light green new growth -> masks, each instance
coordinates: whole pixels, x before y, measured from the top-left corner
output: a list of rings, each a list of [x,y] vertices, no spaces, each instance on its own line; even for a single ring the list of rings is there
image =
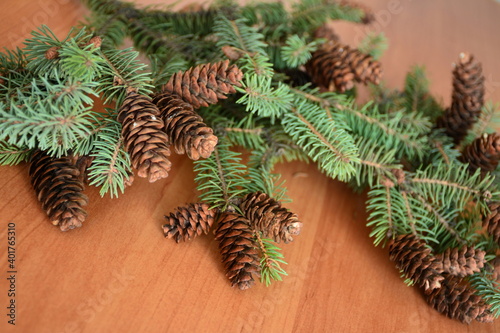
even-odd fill
[[[197,189],[201,191],[200,198],[201,200],[210,204],[212,208],[218,208],[224,211],[231,205],[235,205],[235,200],[240,196],[245,193],[245,186],[248,181],[244,176],[247,171],[246,167],[241,160],[241,154],[236,152],[231,151],[229,143],[223,139],[220,140],[213,153],[209,158],[199,160],[194,162],[194,170],[196,174],[195,180],[198,184]]]
[[[281,249],[275,245],[273,241],[262,237],[260,232],[256,232],[255,235],[259,248],[262,254],[260,262],[261,270],[260,276],[261,282],[268,286],[274,281],[282,281],[282,277],[287,275],[286,271],[281,267],[282,264],[286,265],[283,254],[281,253]]]

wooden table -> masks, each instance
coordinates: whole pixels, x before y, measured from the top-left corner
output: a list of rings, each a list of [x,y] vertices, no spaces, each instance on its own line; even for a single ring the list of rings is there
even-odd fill
[[[303,233],[291,244],[283,246],[289,277],[269,287],[259,284],[244,292],[230,287],[225,277],[213,235],[202,237],[191,243],[179,244],[164,239],[160,228],[164,215],[179,205],[195,200],[197,195],[193,181],[192,162],[183,157],[174,157],[172,172],[168,179],[152,184],[140,179],[117,200],[101,199],[96,188],[86,189],[90,199],[89,216],[83,228],[64,233],[49,224],[30,186],[26,165],[0,168],[0,286],[0,332],[300,332],[500,332],[500,323],[466,325],[446,318],[429,307],[417,288],[406,287],[384,249],[373,247],[366,225],[365,197],[355,194],[344,184],[331,180],[319,173],[314,165],[294,163],[278,166],[287,182],[292,203],[287,206],[298,214],[304,223]],[[482,62],[486,77],[487,99],[500,102],[500,69],[499,58],[500,4],[492,0],[402,1],[394,7],[389,0],[363,1],[372,6],[379,17],[377,23],[369,29],[386,33],[391,45],[382,60],[387,84],[392,87],[400,87],[411,64],[424,64],[427,68],[433,90],[448,105],[451,93],[451,65],[462,51],[471,51]],[[78,0],[4,1],[0,8],[0,43],[8,48],[19,44],[38,25],[47,23],[60,37],[88,13]],[[9,222],[17,224],[17,326],[7,325],[6,230]],[[364,27],[341,23],[335,25],[345,41],[354,43],[364,32]],[[135,1],[146,4],[154,1]]]

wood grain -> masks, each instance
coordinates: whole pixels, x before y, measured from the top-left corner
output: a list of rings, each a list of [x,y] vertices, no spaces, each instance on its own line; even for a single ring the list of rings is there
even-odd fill
[[[417,289],[405,287],[384,249],[373,247],[367,227],[363,196],[354,194],[346,185],[329,179],[319,173],[314,165],[291,163],[277,167],[287,181],[290,196],[295,201],[287,206],[298,214],[304,223],[303,233],[291,244],[283,246],[289,277],[267,288],[260,284],[245,292],[231,288],[223,273],[213,234],[190,243],[178,245],[163,238],[160,227],[163,215],[179,205],[195,200],[197,195],[193,181],[192,162],[183,157],[174,157],[172,172],[168,179],[152,184],[140,179],[117,200],[100,199],[96,188],[89,188],[89,216],[83,228],[62,234],[48,222],[30,186],[26,166],[0,167],[0,309],[0,332],[409,332],[499,332],[500,323],[464,325],[446,318],[429,307]],[[432,89],[445,103],[449,103],[451,91],[451,65],[462,51],[472,51],[483,64],[487,80],[487,100],[500,101],[500,67],[498,62],[500,21],[500,5],[492,0],[402,1],[395,8],[391,0],[362,1],[373,6],[379,22],[369,29],[384,30],[390,41],[390,47],[382,59],[387,85],[399,88],[410,65],[425,64],[432,82]],[[17,45],[39,24],[47,24],[61,37],[88,12],[78,1],[63,0],[41,1],[16,0],[2,3],[0,26],[1,45],[11,48]],[[17,319],[15,328],[7,324],[6,236],[8,222],[17,223]],[[354,44],[364,32],[359,26],[341,23],[335,25],[344,40]],[[135,1],[144,5],[161,1]]]

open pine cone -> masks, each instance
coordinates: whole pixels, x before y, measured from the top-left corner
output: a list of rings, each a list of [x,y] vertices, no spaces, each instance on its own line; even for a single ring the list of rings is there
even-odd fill
[[[479,272],[484,267],[485,261],[485,251],[466,246],[461,247],[463,248],[451,248],[442,253],[435,256],[437,261],[442,265],[441,271],[459,277],[464,277]]]
[[[484,302],[483,298],[475,294],[475,291],[467,284],[457,277],[449,276],[442,283],[442,287],[430,291],[427,295],[427,302],[437,310],[452,319],[457,319],[464,323],[468,324],[473,320],[486,323],[492,322],[494,318],[489,305]]]
[[[186,153],[189,158],[196,161],[200,158],[208,158],[214,150],[219,138],[213,134],[213,130],[204,123],[202,118],[193,108],[190,104],[185,102],[177,96],[170,93],[160,93],[153,98],[153,103],[159,108],[164,125],[164,130],[174,148],[176,153],[181,154]]]
[[[208,204],[200,202],[201,203],[192,203],[188,205],[179,207],[172,213],[165,216],[166,222],[163,226],[164,234],[166,238],[172,238],[177,242],[190,240],[197,236],[201,235],[203,233],[207,234],[214,221],[215,211],[211,210]]]
[[[264,237],[271,236],[277,243],[282,240],[286,243],[293,241],[293,236],[300,234],[302,224],[298,219],[297,215],[289,211],[285,208],[277,201],[270,197],[266,193],[258,192],[246,194],[241,203],[240,207],[257,231],[261,231]]]
[[[133,167],[138,170],[139,177],[148,178],[150,182],[154,182],[159,179],[167,177],[171,167],[171,163],[168,158],[170,155],[168,136],[163,132],[164,123],[160,116],[160,112],[156,106],[151,102],[149,98],[132,91],[128,94],[119,110],[118,121],[122,122],[122,135],[127,152],[130,154]]]
[[[500,135],[496,132],[491,134],[485,134],[480,137],[475,139],[472,143],[465,147],[462,153],[461,161],[469,164],[469,169],[472,173],[479,169],[484,172],[492,172],[497,168],[500,160]]]
[[[487,231],[499,245],[500,243],[500,202],[493,202],[488,205],[490,212],[487,216],[483,217],[483,227],[485,227]]]
[[[473,56],[465,53],[461,53],[460,58],[453,71],[453,81],[452,104],[437,122],[437,128],[443,128],[445,133],[452,138],[456,144],[460,143],[467,134],[469,130],[477,120],[481,112],[484,101],[484,78],[481,64],[475,61]]]
[[[58,158],[52,157],[39,150],[33,153],[30,160],[30,165],[29,172],[32,185],[43,208],[46,212],[53,225],[59,226],[61,231],[66,231],[77,227],[81,227],[86,218],[87,214],[83,207],[88,204],[88,197],[82,193],[84,189],[83,178],[78,168],[74,163],[74,158],[65,156]]]
[[[168,82],[163,86],[162,91],[177,95],[195,108],[206,106],[217,103],[219,99],[225,99],[227,94],[236,92],[233,86],[241,86],[240,81],[243,76],[242,71],[235,65],[229,65],[229,60],[226,60],[212,64],[204,64],[193,67],[184,72],[180,71],[172,76]]]
[[[432,254],[430,249],[426,245],[424,241],[411,234],[397,236],[390,246],[389,252],[390,256],[390,260],[396,262],[396,267],[404,272],[406,276],[414,281],[426,290],[436,289],[441,287],[441,282],[445,279],[442,275],[442,266]]]
[[[215,238],[219,243],[219,248],[222,256],[222,260],[226,271],[226,275],[231,282],[232,286],[238,286],[239,289],[244,290],[250,288],[255,282],[253,276],[260,274],[260,269],[258,253],[256,249],[255,239],[249,221],[244,217],[236,213],[225,212],[220,215],[218,223],[218,227],[215,233]]]
[[[365,84],[369,82],[378,84],[380,80],[382,72],[380,63],[370,56],[339,42],[330,42],[325,44],[313,54],[311,59],[306,64],[306,69],[315,84],[330,91],[335,91],[344,92],[354,87],[354,82],[360,82]]]

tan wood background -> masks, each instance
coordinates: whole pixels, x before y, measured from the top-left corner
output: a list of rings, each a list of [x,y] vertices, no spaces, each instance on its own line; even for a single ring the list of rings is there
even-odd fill
[[[100,199],[96,188],[89,188],[88,218],[83,228],[62,234],[48,222],[30,186],[26,165],[0,168],[0,332],[345,332],[500,332],[500,323],[464,325],[446,318],[429,307],[417,289],[406,287],[387,255],[386,249],[374,248],[365,224],[364,197],[353,193],[346,185],[329,179],[318,172],[313,164],[294,163],[278,166],[289,186],[289,196],[295,200],[287,206],[298,214],[304,223],[303,233],[292,243],[283,246],[289,277],[269,287],[259,284],[246,292],[231,288],[223,273],[213,235],[199,238],[191,243],[179,244],[164,239],[160,228],[163,216],[177,206],[196,199],[191,160],[174,156],[172,172],[168,179],[152,184],[140,179],[117,200]],[[392,87],[401,87],[407,69],[413,64],[424,64],[432,81],[432,89],[446,104],[450,101],[451,65],[462,51],[472,51],[482,62],[486,77],[487,98],[500,103],[500,4],[491,0],[410,1],[368,0],[363,2],[372,6],[378,17],[377,23],[368,28],[351,24],[336,24],[345,41],[355,44],[367,30],[385,32],[391,44],[382,60],[387,84]],[[19,45],[37,25],[47,24],[60,36],[87,14],[86,10],[77,0],[2,0],[0,7],[0,44],[9,48]],[[17,319],[15,328],[7,324],[6,229],[9,222],[17,223]],[[143,4],[162,3],[158,1],[134,1]]]

